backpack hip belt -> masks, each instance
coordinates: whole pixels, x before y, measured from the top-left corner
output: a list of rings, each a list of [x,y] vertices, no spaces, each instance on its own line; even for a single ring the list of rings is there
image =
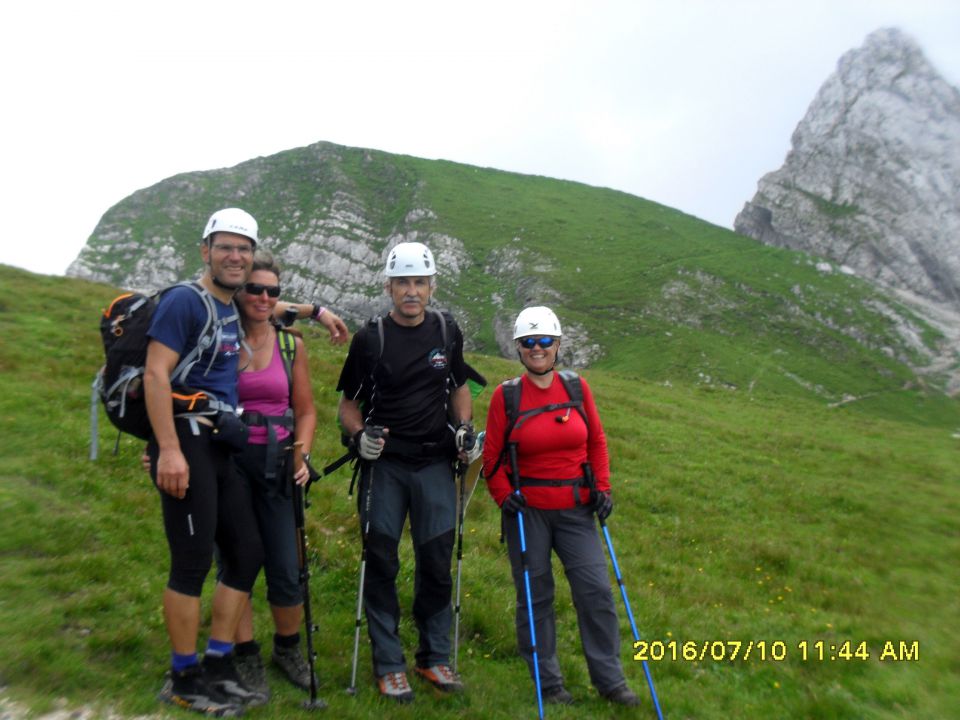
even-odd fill
[[[293,409],[289,407],[284,414],[279,416],[269,416],[256,411],[243,412],[240,417],[245,424],[252,427],[266,427],[268,440],[265,461],[264,476],[266,480],[276,479],[279,456],[279,442],[276,432],[276,427],[284,427],[292,432],[294,425]]]
[[[191,428],[192,434],[196,436],[200,434],[199,425],[202,424],[211,428],[216,426],[215,418],[223,413],[236,414],[236,410],[233,406],[209,396],[204,393],[204,400],[205,404],[203,409],[195,412],[174,412],[174,419],[185,419],[189,421]]]
[[[194,411],[190,410],[183,412],[175,412],[174,417],[194,417],[215,416],[224,413],[228,413],[237,414],[236,408],[228,403],[219,400],[206,394],[204,409]]]
[[[589,487],[587,478],[583,476],[569,479],[549,479],[535,478],[520,476],[519,481],[520,487],[563,487],[570,486],[572,490],[575,507],[581,505],[580,496],[577,488],[584,487]]]

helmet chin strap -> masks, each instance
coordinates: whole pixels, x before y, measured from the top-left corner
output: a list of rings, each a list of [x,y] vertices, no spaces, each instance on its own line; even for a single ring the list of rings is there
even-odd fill
[[[219,278],[215,276],[211,276],[213,284],[221,288],[231,291],[236,291],[240,289],[243,285],[228,285],[222,282]]]
[[[208,260],[207,266],[210,271],[211,280],[214,285],[223,289],[235,292],[243,287],[243,283],[236,285],[228,285],[221,281],[212,271],[212,265]]]

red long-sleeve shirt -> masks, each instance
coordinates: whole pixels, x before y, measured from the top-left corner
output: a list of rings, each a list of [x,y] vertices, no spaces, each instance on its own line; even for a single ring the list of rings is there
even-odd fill
[[[577,409],[564,409],[546,412],[527,418],[511,432],[510,442],[516,442],[520,477],[552,480],[565,480],[583,477],[582,464],[589,459],[596,479],[598,490],[609,491],[609,461],[605,436],[590,388],[581,376],[584,409],[590,430]],[[497,464],[504,447],[504,434],[508,425],[502,386],[498,386],[493,393],[488,412],[483,454],[485,468],[491,469]],[[551,387],[542,390],[525,375],[521,377],[520,412],[552,404],[568,402],[570,399],[562,382],[555,373]],[[521,489],[529,506],[541,509],[564,509],[574,507],[574,496],[570,485],[557,487],[529,485]],[[487,481],[488,491],[499,506],[513,489],[509,475],[509,457]],[[581,503],[589,503],[589,488],[583,487],[579,490]],[[556,421],[566,415],[566,422]]]

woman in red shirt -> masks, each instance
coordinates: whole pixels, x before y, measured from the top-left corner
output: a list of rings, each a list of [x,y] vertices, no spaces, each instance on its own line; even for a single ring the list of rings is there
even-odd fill
[[[594,511],[604,519],[612,512],[609,464],[605,436],[587,381],[566,370],[562,375],[555,368],[562,335],[559,321],[551,309],[540,306],[526,308],[516,318],[514,340],[525,374],[496,388],[490,402],[483,453],[489,492],[503,511],[503,525],[516,591],[516,626],[518,645],[533,677],[535,672],[517,514],[522,513],[542,698],[545,703],[572,704],[575,698],[565,689],[557,656],[551,552],[559,557],[571,588],[584,653],[593,686],[609,701],[630,706],[639,705],[639,699],[627,686],[619,656],[620,645],[619,626],[604,555],[593,517]],[[596,487],[591,489],[585,478],[584,464],[590,462]],[[512,468],[510,445],[515,445],[516,468]],[[519,393],[519,402],[511,414],[508,409]]]

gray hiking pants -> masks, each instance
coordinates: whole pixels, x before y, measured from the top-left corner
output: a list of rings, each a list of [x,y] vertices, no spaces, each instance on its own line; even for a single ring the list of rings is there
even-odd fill
[[[415,560],[413,616],[420,637],[415,663],[422,667],[449,663],[452,616],[451,598],[452,592],[451,565],[456,515],[456,488],[451,462],[445,459],[420,467],[387,456],[372,463],[365,463],[362,469],[358,497],[361,532],[365,525],[369,498],[370,529],[367,541],[367,560],[364,593],[368,631],[371,642],[374,673],[378,677],[390,672],[406,671],[406,663],[399,635],[400,610],[396,582],[399,569],[398,548],[406,517],[409,513]]]
[[[603,694],[626,683],[619,655],[620,645],[619,626],[606,563],[592,509],[583,506],[563,510],[543,510],[528,507],[523,516],[541,686],[546,691],[564,684],[557,654],[554,606],[554,582],[551,565],[551,552],[555,551],[562,563],[571,589],[583,650],[592,684]],[[506,515],[504,519],[505,533],[516,591],[516,624],[518,645],[533,678],[534,668],[517,518]]]

